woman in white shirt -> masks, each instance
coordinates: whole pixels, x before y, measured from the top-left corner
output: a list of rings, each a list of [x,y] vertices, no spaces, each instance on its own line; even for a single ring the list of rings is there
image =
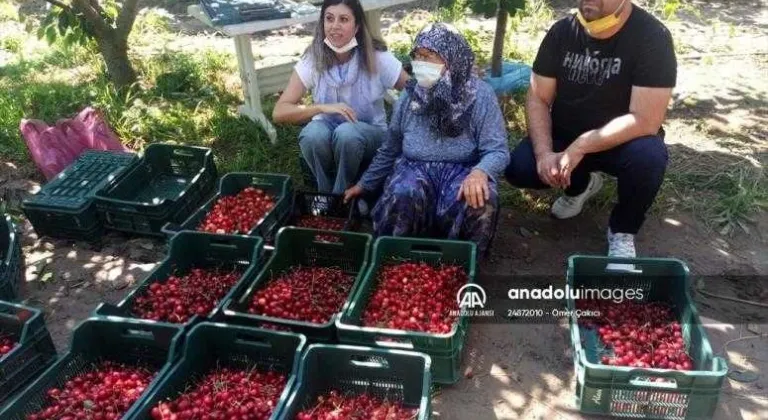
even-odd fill
[[[319,192],[341,194],[355,182],[362,161],[371,159],[384,140],[387,127],[384,99],[386,91],[393,88],[401,90],[409,78],[402,65],[386,48],[385,43],[370,34],[360,0],[325,0],[321,8],[320,18],[313,41],[297,64],[286,88],[274,108],[273,120],[278,123],[306,124],[299,136],[301,152],[316,179]],[[312,91],[313,105],[301,105],[300,101],[307,91]],[[330,178],[335,171],[335,179]]]

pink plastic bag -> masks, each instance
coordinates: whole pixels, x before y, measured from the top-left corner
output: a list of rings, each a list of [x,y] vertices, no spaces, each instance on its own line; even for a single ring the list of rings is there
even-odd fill
[[[23,119],[20,124],[21,131],[34,162],[44,175],[49,180],[75,161],[82,152],[89,149],[98,150],[131,151],[123,145],[98,111],[88,107],[82,111],[73,119],[60,120],[53,126],[48,126],[44,121]]]

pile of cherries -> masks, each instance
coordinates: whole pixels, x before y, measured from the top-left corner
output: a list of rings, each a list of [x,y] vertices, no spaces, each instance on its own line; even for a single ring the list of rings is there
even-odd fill
[[[462,267],[452,265],[432,266],[423,262],[407,262],[383,266],[378,274],[376,287],[369,299],[363,314],[362,321],[364,326],[437,333],[449,333],[457,320],[459,308],[456,298],[459,289],[468,282],[468,276]]]
[[[664,303],[621,302],[617,303],[605,300],[587,300],[576,303],[579,309],[599,312],[600,316],[580,318],[579,323],[584,326],[595,329],[607,350],[611,350],[612,355],[601,356],[601,363],[606,365],[683,370],[693,370],[693,360],[686,351],[686,346],[680,323],[676,321],[673,309]]]
[[[354,283],[354,277],[344,273],[341,269],[333,267],[293,267],[283,274],[272,280],[263,288],[254,293],[248,311],[252,314],[268,316],[278,318],[321,324],[329,322],[333,316],[341,310],[344,303],[348,297]]]
[[[316,404],[312,407],[302,411],[293,420],[411,420],[417,417],[418,409],[403,407],[400,402],[387,401],[365,394],[353,396],[347,396],[336,390],[332,390],[325,395],[318,396]]]
[[[136,316],[145,319],[175,323],[185,323],[194,315],[204,316],[210,313],[241,277],[242,273],[235,271],[228,271],[217,269],[210,269],[194,268],[182,276],[171,275],[165,282],[160,281],[150,284],[143,294],[134,299],[132,310]]]
[[[198,231],[220,234],[248,234],[264,217],[275,205],[275,198],[262,190],[252,187],[247,187],[234,196],[220,196],[212,208],[198,227]]]
[[[152,420],[232,419],[245,420],[269,420],[287,383],[286,375],[273,371],[243,370],[224,368],[216,368],[191,386],[189,390],[170,402],[163,402],[152,408],[151,413]]]

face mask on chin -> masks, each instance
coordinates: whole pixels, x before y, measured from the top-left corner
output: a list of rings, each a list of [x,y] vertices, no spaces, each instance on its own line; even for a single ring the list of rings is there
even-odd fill
[[[326,36],[324,42],[329,48],[335,52],[340,54],[345,53],[349,51],[358,46],[358,42],[357,41],[356,36],[353,36],[351,40],[345,45],[341,47],[337,47],[332,44],[330,40]]]
[[[441,78],[444,65],[442,64],[438,64],[422,61],[412,61],[412,66],[414,75],[419,85],[427,89],[432,87]]]
[[[624,0],[617,8],[615,12],[604,17],[591,21],[587,21],[585,17],[584,17],[579,9],[577,12],[577,18],[588,34],[593,35],[601,33],[613,28],[620,23],[620,19],[618,16],[627,0]]]

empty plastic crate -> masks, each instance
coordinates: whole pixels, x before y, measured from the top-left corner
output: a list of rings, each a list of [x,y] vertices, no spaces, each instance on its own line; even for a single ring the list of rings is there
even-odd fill
[[[94,151],[90,150],[82,153],[75,162],[42,187],[40,191],[22,202],[23,211],[39,236],[92,241],[100,239],[102,227],[95,204],[95,196],[97,192],[115,182],[118,177],[138,162],[138,157],[132,153],[108,151]]]
[[[181,223],[212,195],[218,177],[212,151],[208,148],[162,144],[153,144],[148,146],[140,161],[107,188],[96,193],[97,208],[105,227],[109,229],[150,236],[163,236],[162,228],[167,222]]]

